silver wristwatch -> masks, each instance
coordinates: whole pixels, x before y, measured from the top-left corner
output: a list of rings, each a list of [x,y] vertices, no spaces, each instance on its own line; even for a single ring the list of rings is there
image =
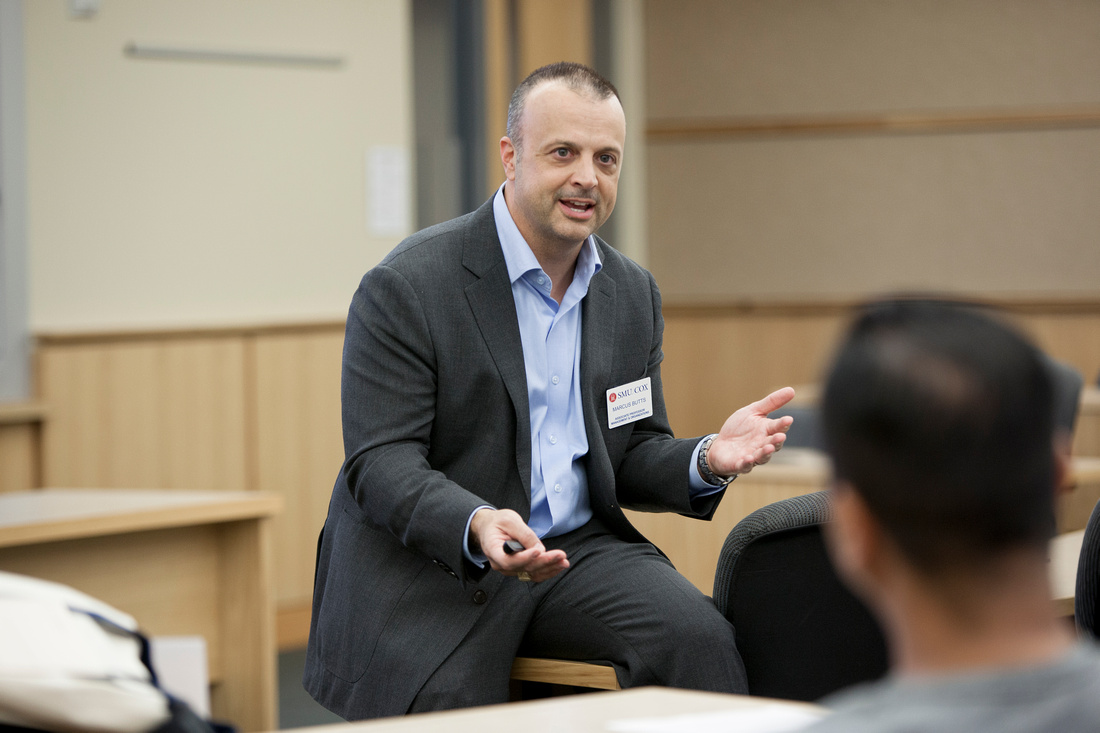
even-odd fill
[[[709,484],[717,486],[726,486],[736,478],[737,474],[727,477],[720,476],[714,473],[710,468],[707,458],[708,451],[713,441],[716,436],[713,435],[706,438],[701,445],[698,455],[698,459],[697,463],[699,472],[703,479]]]

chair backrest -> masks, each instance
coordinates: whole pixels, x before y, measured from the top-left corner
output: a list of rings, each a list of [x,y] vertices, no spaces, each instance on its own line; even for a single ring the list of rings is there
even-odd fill
[[[1074,429],[1080,402],[1080,396],[1084,381],[1083,376],[1075,367],[1044,354],[1044,360],[1054,383],[1055,423],[1057,427],[1072,433]]]
[[[879,626],[864,606],[839,580],[828,558],[820,527],[831,518],[828,494],[824,491],[775,502],[746,516],[729,533],[720,554],[712,596],[718,608],[734,626],[738,650],[744,660],[750,694],[762,696],[811,701],[852,684],[882,677],[888,669],[887,645]]]
[[[1075,621],[1078,629],[1082,635],[1096,639],[1100,637],[1100,503],[1098,501],[1086,525],[1078,563],[1074,601]]]
[[[794,416],[794,421],[788,431],[785,446],[803,448],[824,449],[824,445],[819,408],[814,405],[806,405],[792,406],[788,405],[769,414],[769,418],[775,419],[786,416]]]

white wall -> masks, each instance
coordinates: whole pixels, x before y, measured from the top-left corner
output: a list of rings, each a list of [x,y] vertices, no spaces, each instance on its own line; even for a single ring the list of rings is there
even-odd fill
[[[408,2],[397,0],[104,0],[92,19],[72,19],[65,1],[24,3],[27,89],[30,324],[35,331],[187,326],[343,317],[359,277],[401,238],[372,236],[367,223],[365,157],[372,145],[412,148],[411,31]],[[123,52],[127,43],[212,50],[338,56],[344,61],[335,68],[130,58]],[[412,200],[413,175],[399,191]]]

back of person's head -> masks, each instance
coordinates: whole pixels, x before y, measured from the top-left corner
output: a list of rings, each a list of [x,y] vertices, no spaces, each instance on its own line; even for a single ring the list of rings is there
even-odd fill
[[[872,304],[861,310],[840,347],[825,386],[822,413],[826,447],[832,459],[837,480],[851,485],[912,566],[932,574],[951,568],[979,566],[1013,549],[1032,548],[1041,553],[1055,530],[1054,503],[1056,472],[1053,444],[1053,386],[1037,349],[1005,324],[973,307],[939,301],[897,300]]]

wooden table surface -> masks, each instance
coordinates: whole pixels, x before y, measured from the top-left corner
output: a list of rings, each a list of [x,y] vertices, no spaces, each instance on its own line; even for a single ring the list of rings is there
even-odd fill
[[[150,636],[199,635],[206,640],[213,717],[231,722],[243,731],[265,730],[276,726],[276,668],[270,519],[282,506],[281,496],[251,492],[48,489],[0,494],[0,569],[65,584],[103,601],[134,617],[143,631]]]
[[[712,729],[751,733],[762,728],[761,717],[769,714],[790,715],[809,720],[825,714],[823,709],[811,704],[752,697],[654,687],[644,687],[622,691],[593,693],[451,711],[296,729],[297,733],[487,733],[600,733],[642,730],[628,724],[641,719],[667,724],[673,716],[685,715],[700,716],[697,721],[706,720]],[[730,714],[742,717],[719,720],[705,716]],[[690,729],[699,729],[699,722],[684,720]]]

